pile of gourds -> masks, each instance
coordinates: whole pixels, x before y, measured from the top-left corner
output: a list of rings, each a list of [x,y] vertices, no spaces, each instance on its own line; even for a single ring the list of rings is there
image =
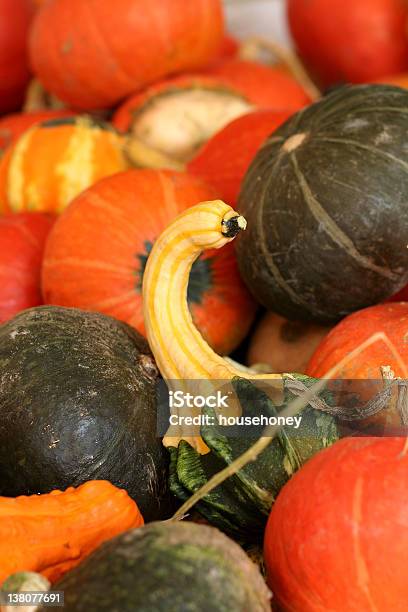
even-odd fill
[[[44,594],[36,609],[58,603],[53,594],[64,592],[66,610],[266,611],[272,609],[295,612],[405,610],[408,599],[406,561],[408,537],[405,497],[408,483],[408,254],[407,247],[408,7],[400,0],[286,0],[287,17],[297,54],[258,38],[243,44],[227,33],[221,0],[86,0],[0,0],[0,17],[8,26],[0,35],[0,605],[6,611],[31,590]],[[179,408],[171,401],[176,395],[228,397],[228,410],[210,405]],[[245,423],[269,421],[266,429],[222,426],[219,416]]]

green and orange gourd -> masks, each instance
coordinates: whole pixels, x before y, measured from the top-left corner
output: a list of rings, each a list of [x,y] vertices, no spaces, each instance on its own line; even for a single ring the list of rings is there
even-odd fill
[[[146,266],[143,286],[144,312],[147,336],[158,366],[169,388],[204,394],[223,388],[224,394],[228,388],[232,395],[227,415],[277,415],[280,409],[298,395],[299,388],[305,390],[316,381],[305,376],[294,374],[257,374],[217,355],[207,344],[194,325],[188,307],[186,297],[190,267],[205,248],[220,248],[231,242],[246,226],[245,219],[224,202],[218,200],[199,204],[185,211],[165,230],[155,243]],[[339,439],[340,431],[334,415],[333,398],[330,394],[324,396],[325,408],[317,410],[313,400],[302,412],[302,420],[298,434],[285,428],[264,452],[260,461],[245,467],[225,483],[199,501],[196,508],[214,524],[244,540],[260,539],[271,506],[279,490],[297,469],[314,454]],[[253,437],[229,437],[216,426],[183,427],[181,417],[184,410],[171,410],[176,417],[163,440],[171,455],[170,484],[172,491],[183,500],[187,499],[216,473],[244,452],[254,441]],[[201,411],[193,408],[188,414],[196,417]],[[208,410],[207,414],[214,415],[215,411]],[[278,408],[272,402],[272,397],[277,402]]]

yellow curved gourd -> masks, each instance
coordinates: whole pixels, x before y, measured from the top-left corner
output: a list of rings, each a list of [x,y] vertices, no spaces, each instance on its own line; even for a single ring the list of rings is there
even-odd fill
[[[258,375],[242,370],[218,355],[212,350],[195,327],[188,307],[187,292],[189,277],[192,265],[204,250],[222,247],[234,239],[238,233],[246,228],[246,220],[223,201],[218,200],[199,204],[187,210],[175,219],[156,241],[148,259],[143,282],[143,306],[147,337],[158,366],[170,389],[182,387],[193,394],[214,392],[214,387],[237,376],[252,379],[273,380],[279,383],[279,389],[283,388],[283,379],[281,374]],[[181,439],[187,440],[201,455],[209,450],[198,434],[192,436],[190,428],[187,436],[182,426],[171,428],[163,441],[166,446],[177,446]]]

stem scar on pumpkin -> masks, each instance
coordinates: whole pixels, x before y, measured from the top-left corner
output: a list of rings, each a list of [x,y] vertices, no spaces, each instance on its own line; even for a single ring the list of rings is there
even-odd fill
[[[286,153],[290,153],[294,151],[300,146],[301,146],[308,136],[309,134],[305,132],[301,133],[295,134],[291,136],[286,140],[282,146],[282,148]]]

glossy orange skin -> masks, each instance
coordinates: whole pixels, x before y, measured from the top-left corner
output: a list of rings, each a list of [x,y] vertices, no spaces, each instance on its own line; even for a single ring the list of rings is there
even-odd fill
[[[408,599],[408,578],[406,562],[408,546],[408,508],[406,502],[406,492],[408,488],[408,458],[406,438],[346,438],[314,456],[291,478],[281,491],[272,509],[265,532],[264,551],[269,583],[281,612],[357,612],[381,611],[405,612]]]
[[[42,301],[40,283],[42,258],[46,239],[54,221],[53,216],[40,213],[24,213],[0,217],[0,323],[5,322],[22,310],[40,305]]]
[[[85,483],[76,488],[71,487],[63,491],[55,490],[48,494],[25,496],[14,498],[0,497],[0,554],[2,561],[0,565],[0,584],[13,573],[20,571],[33,571],[41,573],[52,582],[56,581],[68,571],[77,565],[103,542],[129,529],[141,526],[145,522],[136,504],[128,495],[125,490],[117,488],[108,481],[94,480]]]
[[[263,142],[285,121],[289,118],[290,112],[260,110],[240,117],[230,123],[205,144],[187,166],[189,172],[198,176],[214,186],[222,199],[233,207],[237,202],[242,181],[252,161]]]
[[[294,112],[310,103],[310,99],[299,83],[286,71],[278,67],[265,65],[258,62],[231,58],[212,67],[205,73],[223,81],[226,85],[244,93],[253,104],[260,108],[282,111],[289,111]]]
[[[72,111],[66,110],[49,110],[47,111],[42,111],[26,113],[17,113],[4,116],[0,120],[0,154],[21,135],[29,128],[36,124],[50,119],[71,116],[75,115]]]
[[[408,38],[407,34],[408,6],[405,0],[288,0],[287,7],[290,29],[301,58],[319,82],[324,86],[345,82],[359,83],[408,69]]]
[[[373,306],[354,313],[344,319],[332,329],[316,350],[309,363],[306,371],[308,375],[318,378],[325,376],[329,370],[337,364],[352,351],[377,332],[384,332],[397,350],[408,371],[408,302],[400,303],[389,303]],[[400,363],[383,341],[378,341],[367,348],[345,365],[335,377],[340,379],[381,379],[380,366],[390,366],[396,375],[405,378],[406,374]]]
[[[144,334],[141,286],[142,257],[146,256],[146,243],[152,244],[172,220],[185,209],[202,201],[214,200],[218,196],[214,190],[199,179],[184,173],[152,170],[131,170],[100,181],[76,199],[57,221],[47,243],[43,267],[43,295],[47,303],[103,312],[128,323]],[[232,244],[216,251],[207,251],[200,261],[211,260],[212,275],[210,286],[204,289],[198,302],[190,301],[190,308],[195,324],[206,339],[218,353],[227,354],[236,347],[245,336],[254,317],[256,306],[239,277],[234,250]]]
[[[23,102],[25,89],[30,77],[27,47],[27,39],[29,27],[33,13],[33,7],[30,0],[0,0],[0,114],[17,110]]]
[[[132,93],[170,74],[201,68],[213,60],[219,52],[224,34],[222,7],[220,0],[196,0],[190,3],[183,0],[160,0],[160,3],[141,0],[90,0],[59,0],[44,5],[34,20],[30,38],[30,56],[34,71],[39,77],[45,88],[72,107],[86,110],[111,106]]]

